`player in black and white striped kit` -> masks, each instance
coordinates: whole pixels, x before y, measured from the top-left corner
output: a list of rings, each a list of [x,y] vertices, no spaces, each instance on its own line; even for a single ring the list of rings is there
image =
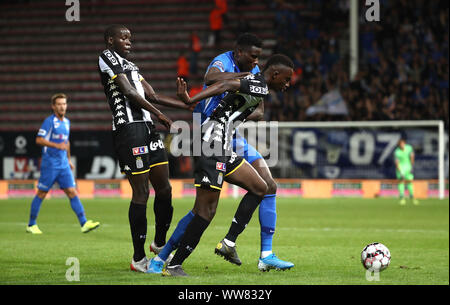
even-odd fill
[[[169,180],[168,158],[162,141],[156,130],[150,114],[155,116],[159,122],[169,129],[172,121],[151,104],[154,103],[176,108],[189,109],[187,105],[180,101],[166,96],[157,95],[148,82],[144,79],[136,65],[127,59],[131,49],[131,32],[123,25],[111,25],[105,30],[104,37],[106,48],[100,55],[98,61],[98,66],[102,84],[112,113],[112,124],[114,149],[119,161],[121,169],[126,175],[132,188],[132,198],[129,209],[129,219],[134,251],[133,258],[130,266],[133,271],[146,272],[148,263],[145,253],[144,247],[147,231],[146,207],[149,194],[149,180],[155,191],[154,209],[155,215],[155,237],[150,250],[158,253],[166,243],[166,234],[171,222],[173,213],[171,187]]]

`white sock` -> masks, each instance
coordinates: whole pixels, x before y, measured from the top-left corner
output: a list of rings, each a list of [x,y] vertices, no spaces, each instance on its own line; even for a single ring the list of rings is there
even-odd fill
[[[225,238],[224,241],[225,244],[230,247],[234,247],[235,246],[235,242],[233,242]]]
[[[267,257],[272,254],[272,251],[261,251],[261,258],[263,259]]]

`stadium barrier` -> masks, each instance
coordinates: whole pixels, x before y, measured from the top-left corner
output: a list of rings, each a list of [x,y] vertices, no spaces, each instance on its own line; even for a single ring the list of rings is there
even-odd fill
[[[355,179],[276,179],[278,186],[277,194],[282,197],[317,198],[352,197],[361,198],[398,197],[397,184],[397,180],[377,180]],[[132,192],[131,188],[127,180],[121,179],[97,180],[91,180],[79,179],[77,182],[77,188],[81,198],[105,198],[110,197],[131,198]],[[32,197],[36,194],[37,180],[0,180],[0,199],[16,198],[23,197]],[[414,185],[415,197],[420,199],[431,198],[439,198],[439,180],[414,180]],[[171,179],[173,198],[181,198],[189,196],[195,196],[195,188],[193,183],[193,179]],[[224,183],[221,195],[221,198],[242,196],[246,191],[235,186]],[[56,186],[49,192],[48,197],[65,197],[64,192]],[[445,197],[449,198],[449,185],[448,180],[446,180]],[[154,195],[153,188],[150,195]]]

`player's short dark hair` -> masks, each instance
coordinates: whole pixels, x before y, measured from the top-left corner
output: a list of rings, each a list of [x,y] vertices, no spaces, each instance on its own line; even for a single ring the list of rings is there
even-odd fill
[[[112,24],[107,27],[104,32],[104,42],[107,43],[108,43],[108,41],[109,37],[113,37],[118,31],[122,29],[126,29],[127,28],[123,25],[119,24]]]
[[[262,41],[260,38],[253,34],[249,33],[243,33],[237,38],[236,42],[236,46],[242,48],[250,48],[253,46],[260,48],[262,48]]]
[[[270,66],[281,65],[294,69],[294,64],[291,59],[287,56],[282,54],[275,54],[271,56],[270,56],[264,66],[263,71],[266,71]]]
[[[52,94],[51,101],[52,105],[54,105],[57,99],[62,98],[66,99],[67,101],[67,95],[63,93],[57,93],[53,95]]]

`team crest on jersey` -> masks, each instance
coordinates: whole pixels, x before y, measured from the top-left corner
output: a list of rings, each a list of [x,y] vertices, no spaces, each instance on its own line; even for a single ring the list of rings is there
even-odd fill
[[[226,170],[226,164],[221,162],[216,162],[216,170],[219,170],[225,172]]]
[[[138,155],[147,154],[148,152],[148,147],[146,146],[142,146],[140,147],[136,147],[132,148],[132,151],[134,156]]]

